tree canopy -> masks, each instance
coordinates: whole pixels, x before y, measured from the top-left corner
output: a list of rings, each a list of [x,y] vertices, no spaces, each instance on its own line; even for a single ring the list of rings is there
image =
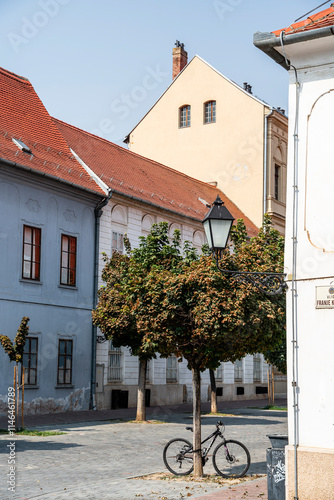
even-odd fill
[[[186,243],[182,252],[180,232],[176,230],[170,243],[168,235],[168,223],[163,222],[153,225],[150,233],[145,237],[140,237],[140,246],[132,250],[128,238],[124,238],[126,254],[113,252],[111,259],[104,255],[105,266],[102,275],[103,284],[98,293],[99,300],[96,308],[92,314],[94,323],[101,329],[107,339],[111,339],[115,347],[125,346],[129,347],[132,354],[148,360],[154,356],[156,352],[150,342],[143,341],[146,331],[142,330],[141,311],[141,305],[145,295],[148,291],[147,282],[151,272],[159,273],[164,271],[175,272],[184,261],[189,262],[197,258],[195,249]]]
[[[194,393],[194,449],[200,449],[200,372],[208,368],[216,369],[222,361],[235,361],[246,355],[273,350],[281,343],[285,333],[285,296],[269,296],[248,283],[240,282],[231,275],[220,272],[207,248],[199,258],[194,248],[187,242],[182,249],[180,233],[176,231],[170,243],[167,222],[153,225],[149,236],[141,238],[140,247],[132,250],[126,239],[126,256],[114,253],[110,260],[105,256],[106,263],[102,277],[105,284],[99,291],[99,301],[92,318],[107,338],[111,338],[115,346],[128,346],[133,354],[144,360],[151,359],[157,352],[163,357],[174,355],[187,361],[188,368],[192,370]],[[221,269],[242,271],[281,272],[283,264],[283,239],[271,226],[270,219],[266,218],[258,235],[249,242],[243,221],[238,221],[231,234],[232,250],[227,249],[219,256]],[[195,474],[200,475],[202,466],[200,454],[195,459]]]

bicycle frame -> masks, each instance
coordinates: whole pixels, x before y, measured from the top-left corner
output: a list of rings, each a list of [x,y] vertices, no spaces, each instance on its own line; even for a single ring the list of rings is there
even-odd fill
[[[208,448],[206,448],[205,453],[202,454],[202,458],[206,458],[211,449],[215,442],[218,436],[219,437],[220,436],[223,440],[225,443],[226,441],[223,435],[219,429],[217,428],[216,430],[205,439],[201,442],[201,449],[199,450],[189,450],[188,453],[193,453],[199,451],[203,452],[202,451],[202,445],[208,441],[212,438],[213,438]]]

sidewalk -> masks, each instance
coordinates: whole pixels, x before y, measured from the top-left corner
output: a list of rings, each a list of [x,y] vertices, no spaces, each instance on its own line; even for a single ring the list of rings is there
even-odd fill
[[[263,476],[263,478],[251,481],[248,481],[236,486],[231,487],[222,487],[219,491],[202,496],[198,497],[193,497],[194,499],[203,500],[252,500],[261,499],[266,500],[268,499],[267,490],[267,478]]]
[[[91,422],[107,420],[130,420],[136,418],[136,407],[130,408],[113,410],[109,409],[105,410],[96,410],[74,411],[44,414],[26,415],[24,418],[24,426],[28,428],[33,427],[48,426],[75,423]],[[179,413],[192,413],[193,409],[192,404],[178,404],[174,405],[169,405],[149,407],[146,410],[147,419],[161,419],[170,417],[174,414]],[[260,408],[268,405],[268,399],[257,399],[255,400],[225,401],[218,403],[218,412],[225,413],[231,410],[237,410],[249,408]],[[0,428],[7,428],[7,416],[0,417]],[[206,412],[210,412],[210,402],[202,403],[202,413]],[[286,399],[276,399],[275,406],[286,405]]]

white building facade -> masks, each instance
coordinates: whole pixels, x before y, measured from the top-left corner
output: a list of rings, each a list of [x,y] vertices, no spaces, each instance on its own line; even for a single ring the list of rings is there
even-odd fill
[[[104,209],[101,221],[100,253],[104,252],[109,256],[113,250],[122,251],[122,247],[112,243],[122,240],[126,233],[133,247],[138,246],[140,236],[147,235],[153,223],[168,222],[171,236],[176,228],[181,232],[182,242],[189,241],[200,250],[205,241],[204,233],[200,224],[189,221],[151,209],[142,204],[130,204],[115,195]],[[98,408],[107,408],[136,407],[139,364],[138,358],[131,355],[128,348],[115,348],[110,341],[97,344],[96,404]],[[186,361],[179,362],[175,357],[164,359],[159,356],[148,363],[146,382],[146,402],[148,406],[172,405],[192,402],[192,373],[187,367]],[[216,382],[218,390],[218,401],[229,400],[263,398],[267,396],[267,374],[268,366],[261,355],[253,356],[249,355],[237,363],[222,363],[216,374]],[[202,374],[201,395],[203,402],[209,401],[211,396],[209,371],[207,370]],[[99,273],[100,277],[104,264],[101,260]],[[283,380],[282,387],[277,389],[284,391],[285,385]]]
[[[332,110],[334,113],[334,40],[333,35],[334,11],[332,7],[280,32],[255,34],[254,43],[289,71],[290,80],[289,101],[289,142],[285,264],[288,280],[287,309],[289,445],[286,451],[288,467],[287,486],[287,499],[313,499],[322,500],[334,498],[334,407],[333,388],[334,384],[333,365],[334,339],[333,333],[334,311],[334,231],[331,214],[331,203],[334,184],[332,122]]]

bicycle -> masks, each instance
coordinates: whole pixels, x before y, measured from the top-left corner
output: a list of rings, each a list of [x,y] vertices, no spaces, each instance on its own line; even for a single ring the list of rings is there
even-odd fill
[[[230,439],[226,440],[223,434],[226,426],[219,420],[216,425],[216,430],[201,442],[201,453],[203,466],[208,462],[208,454],[218,437],[222,438],[222,442],[216,446],[213,452],[212,459],[213,465],[217,473],[225,478],[240,478],[244,476],[249,468],[250,464],[250,454],[245,445],[238,441]],[[164,464],[171,473],[175,475],[189,475],[193,470],[193,446],[188,440],[181,438],[176,438],[169,441],[166,445],[163,451],[163,456]],[[213,438],[207,448],[203,448],[202,445]],[[193,427],[186,427],[187,430],[193,431]]]

